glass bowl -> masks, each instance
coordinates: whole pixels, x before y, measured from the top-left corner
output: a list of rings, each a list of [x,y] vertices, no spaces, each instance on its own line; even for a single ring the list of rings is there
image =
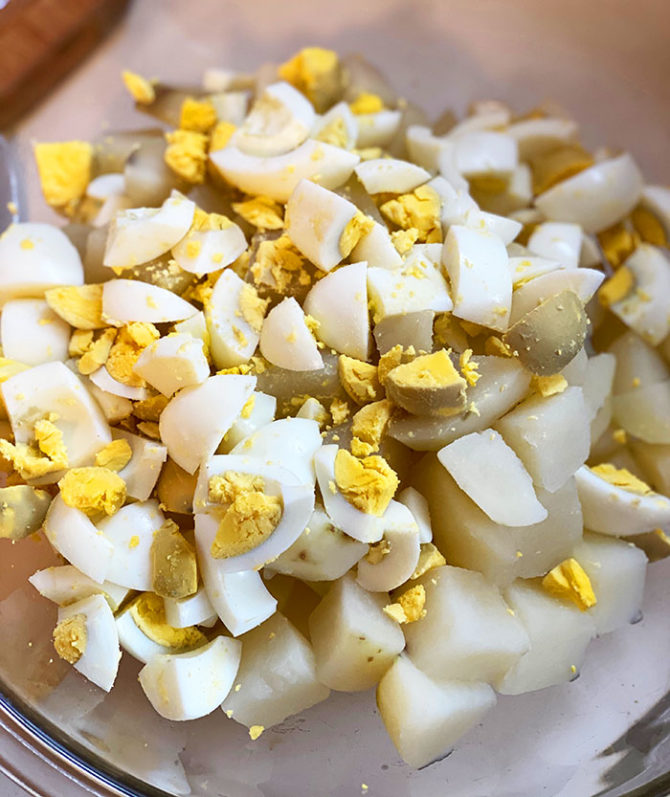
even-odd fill
[[[18,544],[0,541],[0,712],[2,769],[34,795],[193,795],[197,797],[299,797],[366,793],[386,797],[538,797],[665,795],[670,792],[670,622],[670,562],[650,565],[643,619],[635,625],[594,641],[579,679],[572,684],[514,698],[502,698],[483,724],[468,734],[448,758],[417,772],[403,765],[386,735],[371,694],[334,694],[329,701],[268,731],[252,744],[245,729],[218,712],[200,721],[182,724],[165,722],[152,711],[137,682],[138,664],[125,655],[116,688],[107,696],[55,657],[50,639],[57,611],[25,581],[31,573],[56,561],[46,542],[30,538]],[[379,0],[363,2],[308,0],[225,2],[214,0],[136,0],[124,21],[92,56],[15,131],[14,144],[22,159],[27,203],[32,220],[53,220],[39,194],[30,152],[32,139],[89,138],[105,127],[143,127],[120,83],[119,72],[125,67],[185,84],[196,82],[207,65],[251,70],[263,61],[278,61],[305,44],[319,44],[347,52],[362,52],[388,75],[401,92],[437,116],[447,105],[462,113],[470,100],[490,97],[505,100],[523,111],[547,99],[562,105],[580,121],[587,144],[605,143],[632,150],[650,181],[670,182],[670,47],[670,5],[664,0],[595,0],[587,4],[573,0]]]

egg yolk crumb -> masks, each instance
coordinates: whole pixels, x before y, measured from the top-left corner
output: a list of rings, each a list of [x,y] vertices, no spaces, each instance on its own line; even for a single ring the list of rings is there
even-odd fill
[[[248,419],[251,415],[255,406],[256,398],[255,394],[252,394],[247,400],[243,406],[240,415],[241,418]]]
[[[338,56],[334,51],[318,47],[308,47],[301,50],[289,60],[280,66],[278,70],[279,76],[291,84],[305,95],[314,105],[317,111],[321,112],[329,106],[341,90],[341,69]]]
[[[145,592],[136,598],[129,607],[129,611],[138,628],[148,637],[158,644],[175,651],[182,651],[195,648],[207,641],[206,636],[196,627],[175,628],[166,623],[166,618],[163,598],[153,593]]]
[[[423,585],[417,585],[410,588],[397,597],[397,601],[384,607],[383,611],[389,616],[400,624],[416,622],[426,616],[426,611],[425,607],[426,597],[425,589]]]
[[[382,539],[381,541],[370,545],[367,553],[364,557],[366,561],[372,565],[376,565],[382,562],[385,557],[391,552],[391,546],[388,540]]]
[[[260,195],[241,202],[233,203],[232,208],[237,213],[246,221],[256,227],[263,230],[275,230],[282,229],[284,224],[284,215],[283,210],[280,204],[274,200],[266,196]]]
[[[249,729],[249,738],[253,741],[257,740],[261,736],[265,729],[263,725],[252,725]]]
[[[610,484],[636,494],[643,495],[647,495],[653,492],[648,485],[625,468],[617,468],[613,465],[608,463],[604,463],[590,468],[591,471]]]
[[[262,299],[253,285],[245,283],[240,290],[239,303],[240,309],[243,317],[255,333],[260,333],[269,302],[269,299]]]
[[[374,225],[373,220],[358,209],[355,214],[346,225],[339,239],[339,251],[343,259],[348,257],[352,251],[362,238],[368,235]]]
[[[251,490],[237,494],[223,516],[211,547],[211,555],[215,558],[227,558],[237,556],[254,549],[268,538],[278,526],[283,513],[282,501],[280,496],[267,495],[257,490]]]
[[[219,121],[211,132],[209,143],[209,153],[215,152],[226,147],[230,141],[236,129],[236,125],[227,121]]]
[[[183,102],[180,111],[180,116],[179,127],[184,130],[200,133],[207,133],[213,128],[217,121],[217,117],[215,108],[209,100],[198,100],[188,97]]]
[[[595,605],[597,601],[589,577],[576,559],[570,558],[565,560],[551,570],[542,580],[542,586],[548,593],[558,598],[569,600],[576,604],[581,611],[585,611]]]
[[[601,249],[607,260],[614,269],[618,269],[621,265],[633,252],[639,243],[639,239],[635,231],[628,228],[622,221],[607,229],[600,231],[597,235]]]
[[[167,405],[168,401],[167,397],[160,395],[156,395],[140,401],[133,403],[133,414],[138,418],[145,421],[156,422],[160,419],[160,415]]]
[[[256,284],[265,284],[275,288],[278,292],[283,294],[288,293],[294,283],[305,286],[310,284],[311,278],[305,270],[306,261],[300,252],[296,249],[288,235],[284,234],[277,239],[262,241],[258,247],[255,261],[251,269]]]
[[[545,376],[533,375],[531,383],[534,390],[545,398],[562,393],[567,389],[568,383],[565,377],[561,373]]]
[[[67,142],[38,143],[33,147],[43,194],[47,203],[54,207],[67,210],[85,194],[91,175],[93,152],[91,143],[80,141],[71,141]]]
[[[134,366],[143,350],[159,339],[160,334],[153,324],[145,322],[132,322],[119,329],[115,341],[110,350],[105,364],[111,376],[120,382],[130,386],[141,387],[145,384],[143,379],[134,373]]]
[[[192,184],[200,184],[204,182],[206,166],[208,155],[208,139],[205,134],[181,129],[165,133],[165,137],[168,145],[165,150],[164,157],[165,162],[175,174]]]
[[[477,362],[473,362],[471,359],[473,353],[472,349],[467,349],[459,356],[459,367],[462,375],[470,386],[474,386],[482,375],[478,373],[479,365]]]
[[[154,533],[151,548],[152,574],[152,591],[163,598],[183,599],[196,593],[198,586],[198,573],[195,550],[181,533],[179,528],[173,520],[168,520]]]
[[[508,358],[512,358],[513,354],[511,347],[496,336],[489,336],[486,340],[484,346],[484,353],[489,356],[496,356]]]
[[[373,114],[384,110],[385,106],[383,100],[379,95],[367,92],[361,92],[354,101],[348,104],[353,114],[360,115]]]
[[[439,195],[431,186],[423,185],[416,188],[413,192],[401,195],[382,204],[380,210],[383,215],[402,230],[416,229],[418,233],[418,240],[429,243],[438,243],[442,241],[441,214],[441,200]]]
[[[96,453],[95,460],[95,465],[99,467],[103,467],[116,472],[120,471],[128,464],[132,457],[132,449],[126,438],[120,438],[109,443],[102,449]]]
[[[627,297],[633,290],[635,286],[635,279],[633,273],[625,266],[621,266],[614,274],[614,275],[605,281],[598,291],[598,300],[602,306],[608,307],[621,301]]]
[[[110,516],[116,513],[124,504],[126,497],[126,484],[120,476],[108,468],[100,467],[83,467],[70,469],[58,482],[61,497],[64,503],[83,512],[89,516],[96,516],[102,513]]]
[[[77,614],[60,621],[54,631],[53,637],[54,647],[59,657],[72,665],[77,663],[85,652],[87,644],[87,636],[86,616],[83,614]]]
[[[65,468],[69,466],[67,449],[64,443],[62,431],[53,422],[58,419],[52,413],[51,416],[37,421],[34,426],[34,433],[37,444],[41,452],[47,456],[54,464],[60,468]]]
[[[232,226],[232,221],[225,215],[217,213],[209,213],[196,206],[191,230],[202,231],[221,230],[226,229]]]
[[[336,486],[348,502],[360,511],[377,516],[383,515],[395,493],[399,484],[398,477],[382,456],[374,455],[359,459],[344,449],[340,449],[337,453],[334,466]]]
[[[330,406],[330,411],[333,423],[336,426],[345,422],[348,418],[350,414],[350,408],[347,402],[339,398],[336,397],[332,399]]]
[[[78,369],[80,373],[87,375],[94,372],[107,362],[111,349],[117,334],[117,330],[112,328],[108,328],[96,339],[91,341],[78,362]],[[77,342],[83,342],[82,338],[78,338]]]
[[[391,240],[397,252],[402,255],[406,255],[412,248],[419,238],[420,236],[418,229],[411,227],[406,230],[397,230],[390,233]]]
[[[10,462],[22,478],[27,480],[41,477],[50,473],[62,470],[62,465],[45,456],[35,447],[21,443],[13,444],[4,439],[0,439],[0,455]]]
[[[128,70],[122,71],[122,78],[126,88],[134,100],[139,104],[151,105],[155,100],[156,96],[154,85],[150,81],[138,74]]]
[[[403,363],[404,348],[399,344],[397,344],[381,356],[378,365],[378,376],[380,384],[384,385],[389,372]]]
[[[232,502],[237,495],[243,492],[254,491],[263,491],[265,487],[265,483],[264,478],[256,474],[246,473],[235,471],[227,471],[222,474],[212,476],[209,481],[208,488],[208,494],[209,500],[216,503],[227,504]]]
[[[353,436],[351,446],[352,453],[357,457],[366,456],[379,450],[379,446],[388,426],[392,414],[393,406],[391,400],[383,399],[369,404],[357,411],[353,417],[351,431]]]
[[[667,248],[669,243],[668,236],[660,220],[647,208],[638,206],[631,212],[631,221],[634,228],[641,240],[656,246]]]
[[[336,116],[325,125],[321,129],[315,137],[318,141],[342,148],[346,148],[348,141],[348,133],[344,119],[340,116]]]
[[[341,354],[338,361],[338,373],[341,384],[349,397],[359,404],[364,404],[381,398],[382,389],[378,379],[377,369],[375,365]]]
[[[416,580],[430,570],[435,568],[444,566],[447,563],[445,558],[433,543],[422,543],[420,547],[420,553],[417,565],[409,580]]]
[[[46,291],[45,299],[52,310],[69,324],[77,329],[84,330],[94,330],[104,328],[106,325],[102,318],[102,284],[86,284],[88,285],[59,287]]]

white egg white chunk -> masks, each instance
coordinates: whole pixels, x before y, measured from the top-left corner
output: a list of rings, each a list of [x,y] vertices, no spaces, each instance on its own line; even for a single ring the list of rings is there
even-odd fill
[[[526,119],[513,123],[506,128],[505,133],[515,139],[518,145],[520,159],[525,160],[566,143],[576,141],[578,133],[577,123],[570,119],[551,117]]]
[[[507,252],[501,239],[494,235],[454,224],[449,230],[443,247],[442,262],[449,275],[454,306],[453,312],[456,317],[502,331],[507,328],[512,298],[512,280],[509,272]]]
[[[112,546],[112,553],[107,572],[107,579],[115,583],[130,589],[147,591],[152,589],[152,573],[151,550],[154,534],[166,521],[156,499],[129,504],[121,508],[116,514],[97,523],[97,529]]]
[[[313,397],[309,397],[302,404],[295,417],[299,418],[303,418],[316,421],[321,426],[325,421],[328,416],[328,412],[322,403]]]
[[[642,534],[658,528],[670,532],[670,498],[654,492],[643,495],[610,483],[586,466],[582,466],[575,475],[584,518],[584,525],[588,530],[614,536],[628,536]]]
[[[475,221],[481,223],[481,216],[469,215],[481,213],[477,204],[468,192],[467,185],[463,188],[455,188],[452,182],[439,174],[429,182],[428,186],[434,189],[439,194],[441,201],[441,221],[445,235],[450,226],[455,224],[466,225],[467,219],[471,217],[473,227]]]
[[[112,194],[104,200],[100,208],[92,220],[91,223],[94,228],[104,228],[105,232],[118,213],[125,211],[133,207],[133,201],[123,194]],[[102,270],[106,271],[105,267],[101,266]]]
[[[2,309],[0,320],[0,335],[4,357],[32,366],[54,361],[63,361],[67,359],[70,334],[70,326],[64,321],[41,299],[15,299],[7,302]]]
[[[370,232],[362,237],[351,253],[351,259],[355,261],[365,261],[371,267],[377,267],[393,269],[402,265],[402,258],[393,244],[388,229],[383,225],[375,222]]]
[[[198,515],[196,519],[195,537],[199,568],[208,599],[223,623],[233,636],[239,636],[261,624],[276,611],[277,601],[266,588],[259,572],[254,570],[231,572],[221,567],[223,560],[213,558],[210,551],[217,529],[218,524],[214,519],[206,515]]]
[[[114,439],[125,439],[130,445],[132,452],[131,460],[118,473],[125,482],[128,497],[137,499],[139,501],[146,501],[150,496],[160,474],[162,466],[167,458],[167,447],[159,442],[139,436],[119,428],[113,430],[112,435]]]
[[[359,156],[334,146],[308,139],[294,150],[285,154],[266,157],[247,155],[234,146],[229,146],[211,154],[210,160],[225,179],[234,186],[247,193],[254,195],[264,195],[281,202],[286,202],[301,179],[315,180],[318,176],[318,183],[328,189],[337,188],[347,181],[360,160]]]
[[[670,190],[667,186],[651,185],[645,185],[642,190],[640,200],[642,205],[656,216],[665,230],[666,235],[670,236]]]
[[[315,454],[314,461],[316,476],[326,512],[336,527],[341,529],[352,538],[361,542],[370,543],[378,542],[384,535],[384,518],[360,511],[350,503],[337,489],[335,481],[335,458],[339,447],[335,444],[322,446]]]
[[[433,173],[438,172],[438,163],[439,155],[444,147],[449,145],[443,138],[435,136],[428,127],[421,125],[410,125],[407,129],[405,135],[407,149],[410,161]]]
[[[160,654],[152,658],[139,673],[139,680],[143,690],[154,708],[161,716],[173,721],[191,720],[206,716],[219,707],[232,687],[239,665],[242,649],[240,641],[219,635],[208,644],[191,652],[178,654]]]
[[[643,243],[626,259],[624,265],[633,275],[635,286],[633,292],[611,306],[611,310],[630,328],[634,330],[649,343],[655,346],[662,342],[670,332],[670,312],[668,308],[668,297],[670,297],[670,261],[660,248]]]
[[[496,705],[496,694],[488,684],[433,680],[414,665],[407,655],[401,654],[382,678],[377,689],[377,701],[381,717],[394,744],[405,762],[415,768],[423,767],[444,757],[461,737],[483,720],[484,716]]]
[[[389,504],[383,516],[383,538],[390,549],[377,564],[373,564],[364,557],[358,562],[357,573],[357,583],[370,592],[387,592],[398,587],[410,578],[417,566],[420,550],[419,528],[410,510],[402,503],[392,500]]]
[[[338,352],[359,359],[366,360],[369,346],[369,328],[367,282],[367,267],[365,261],[343,266],[330,273],[316,283],[310,290],[303,304],[304,311],[318,321],[317,336],[324,343]]]
[[[267,465],[279,465],[294,474],[300,483],[314,485],[315,477],[313,461],[314,456],[323,443],[319,425],[316,421],[302,418],[293,418],[289,417],[272,422],[260,428],[244,439],[237,443],[230,453],[236,455],[259,458]]]
[[[142,387],[137,387],[125,384],[117,380],[109,374],[107,368],[103,365],[87,377],[90,382],[102,391],[118,397],[134,401],[147,399],[148,394],[147,388]]]
[[[422,544],[431,542],[433,537],[429,506],[425,497],[413,487],[410,486],[401,491],[397,496],[397,501],[405,506],[410,510],[419,530],[419,542]]]
[[[259,334],[244,317],[241,302],[246,283],[231,269],[227,269],[219,276],[211,295],[205,306],[205,315],[212,358],[217,368],[233,367],[248,361],[255,351],[260,338]]]
[[[402,115],[401,111],[389,110],[383,110],[373,113],[357,114],[356,119],[358,123],[358,133],[356,143],[357,148],[380,147],[386,147],[394,138],[400,126]]]
[[[121,656],[117,629],[112,611],[103,595],[94,595],[65,607],[60,608],[58,614],[58,624],[77,615],[85,616],[86,638],[86,647],[79,660],[73,665],[76,670],[90,681],[109,693],[115,681]]]
[[[193,337],[200,339],[209,346],[209,336],[204,311],[198,311],[197,313],[184,320],[178,322],[173,325],[173,330],[178,333],[191,335]]]
[[[452,139],[462,135],[468,134],[479,131],[494,130],[505,127],[509,122],[511,117],[511,113],[510,109],[501,105],[498,107],[486,108],[480,112],[476,112],[469,115],[450,128],[446,134],[448,138]]]
[[[28,579],[35,589],[44,597],[60,606],[66,606],[95,594],[102,594],[109,604],[112,611],[116,611],[129,593],[128,589],[107,581],[100,583],[95,581],[71,565],[61,565],[47,568],[36,572]]]
[[[438,459],[449,472],[462,490],[495,522],[510,526],[525,526],[543,521],[547,516],[547,511],[537,499],[530,475],[517,455],[505,442],[499,433],[491,429],[463,436],[438,451]]]
[[[260,335],[260,351],[264,358],[278,367],[293,371],[309,371],[323,369],[323,360],[314,337],[306,323],[305,314],[294,297],[287,297],[270,311],[264,321]]]
[[[92,398],[78,377],[63,363],[54,362],[37,366],[7,379],[0,387],[15,438],[17,443],[30,443],[33,438],[33,427],[36,420],[54,413],[57,417],[53,422],[63,434],[63,441],[67,450],[69,466],[74,467],[90,463],[97,451],[111,441],[110,429],[100,407]]]
[[[564,291],[573,291],[585,305],[593,297],[605,278],[604,273],[598,270],[583,268],[575,269],[556,269],[536,277],[521,285],[514,291],[509,322],[510,327],[514,324],[524,315],[532,310],[544,301]]]
[[[515,289],[526,282],[549,272],[564,268],[564,266],[558,261],[532,255],[523,254],[518,256],[509,256],[508,265],[513,283]]]
[[[465,177],[488,176],[510,176],[518,164],[518,148],[516,140],[505,133],[484,130],[461,133],[453,137],[455,157],[455,168]]]
[[[579,267],[592,268],[596,268],[601,265],[603,257],[596,237],[592,235],[583,234],[579,260]]]
[[[161,287],[143,282],[123,279],[114,279],[103,284],[103,316],[111,325],[120,326],[126,323],[135,321],[157,323],[180,321],[189,318],[198,312],[195,307],[171,291]]]
[[[355,146],[358,134],[358,124],[357,119],[346,102],[342,101],[332,106],[326,113],[318,117],[312,129],[311,137],[317,139],[326,134],[327,130],[330,126],[338,123],[344,133],[345,139],[343,143],[345,149],[350,150]]]
[[[136,362],[133,371],[166,396],[169,397],[181,388],[188,387],[202,383],[210,375],[210,367],[203,350],[204,348],[202,340],[183,333],[174,333],[159,339],[143,350]]]
[[[204,586],[200,585],[196,593],[183,599],[168,598],[164,599],[165,614],[167,623],[175,628],[184,628],[197,625],[207,625],[213,620],[217,619],[216,614],[208,598]]]
[[[238,417],[254,389],[256,382],[255,377],[232,374],[212,376],[199,385],[183,389],[174,396],[161,414],[159,424],[161,439],[165,444],[172,459],[189,473],[194,473],[201,463],[213,454],[224,435]]]
[[[579,267],[583,236],[581,228],[578,224],[563,222],[543,222],[534,229],[528,241],[527,248],[534,254],[552,260],[558,261],[566,268],[575,268]]]
[[[303,179],[297,185],[291,195],[286,206],[286,232],[293,243],[307,258],[322,270],[327,272],[343,260],[344,256],[340,248],[340,240],[347,225],[357,213],[357,208],[353,203],[336,193],[308,180]]]
[[[238,443],[251,435],[259,429],[271,423],[275,418],[277,403],[276,397],[256,390],[253,394],[253,405],[247,417],[239,417],[225,435],[216,453],[229,453]]]
[[[138,626],[131,612],[129,606],[116,616],[115,620],[121,648],[135,659],[146,665],[155,655],[171,653],[170,649],[158,643],[145,634]]]
[[[359,180],[369,194],[376,194],[384,192],[396,193],[400,194],[410,192],[431,179],[431,174],[427,170],[408,161],[391,158],[380,158],[365,161],[359,164],[354,171]]]
[[[100,389],[94,384],[89,379],[88,390],[95,401],[99,405],[106,420],[111,424],[117,423],[127,417],[132,413],[133,406],[131,401]]]
[[[171,249],[186,235],[192,224],[196,206],[193,202],[174,190],[172,194],[159,208],[137,208],[125,210],[117,213],[110,226],[102,265],[112,268],[127,268],[153,260]]]
[[[523,225],[519,221],[502,216],[477,209],[472,209],[465,213],[463,224],[470,228],[495,235],[500,238],[505,246],[507,246],[512,243],[521,230]]]
[[[272,572],[279,573],[310,581],[332,581],[345,575],[368,551],[368,545],[354,540],[339,529],[335,527],[322,507],[317,504],[305,529],[297,540],[265,569]]]
[[[198,275],[208,274],[231,264],[245,251],[247,244],[244,234],[238,225],[231,223],[228,227],[218,230],[192,230],[172,248],[172,255],[181,268],[186,271]]]
[[[281,81],[265,87],[254,103],[249,113],[232,137],[231,143],[246,154],[265,157],[279,155],[293,150],[306,140],[314,124],[316,116],[313,106],[303,94],[288,83]]]
[[[64,285],[82,285],[84,281],[84,273],[80,255],[67,236],[58,227],[39,223],[17,223],[9,226],[0,237],[0,308],[8,299],[26,297],[43,297],[45,290]]]
[[[535,205],[546,217],[556,221],[574,222],[581,225],[586,233],[596,233],[613,225],[629,213],[636,205],[640,197],[643,185],[641,175],[635,161],[627,152],[617,157],[602,161],[557,184],[536,198]]]

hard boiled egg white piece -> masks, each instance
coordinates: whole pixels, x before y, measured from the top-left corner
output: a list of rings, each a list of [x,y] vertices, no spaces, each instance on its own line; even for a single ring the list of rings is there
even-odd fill
[[[141,686],[155,710],[162,716],[173,721],[191,720],[206,716],[220,706],[232,687],[239,665],[242,646],[239,641],[225,637],[219,636],[206,645],[191,652],[178,654],[161,654],[153,657],[140,672],[139,679]]]
[[[178,243],[172,249],[172,254],[179,265],[185,271],[199,275],[211,273],[231,264],[245,251],[247,244],[244,234],[239,226],[231,223],[228,227],[218,230],[192,230]]]
[[[158,643],[145,634],[138,626],[131,612],[130,606],[118,614],[115,619],[120,644],[123,650],[142,663],[147,664],[155,655],[170,653],[170,649]]]
[[[359,180],[370,194],[376,194],[384,192],[391,192],[400,194],[410,192],[431,179],[431,175],[427,170],[408,161],[390,158],[379,158],[362,162],[354,170]]]
[[[393,139],[399,128],[403,112],[391,110],[382,110],[374,113],[362,114],[356,114],[358,125],[358,134],[356,142],[357,148],[380,147],[386,147]]]
[[[642,178],[636,163],[627,152],[617,157],[602,161],[567,179],[560,182],[539,196],[535,202],[536,206],[546,217],[556,221],[574,222],[581,225],[586,233],[596,233],[611,226],[628,214],[636,205],[641,195],[642,187]]]
[[[515,289],[523,283],[552,271],[565,267],[558,261],[532,255],[521,255],[519,256],[509,256],[508,265],[513,283]]]
[[[507,246],[512,243],[521,230],[523,225],[519,221],[509,218],[477,209],[471,209],[465,213],[463,224],[470,228],[495,235],[500,238],[505,246]]]
[[[359,359],[366,360],[369,346],[369,327],[367,285],[367,263],[359,262],[338,268],[317,282],[311,289],[304,302],[304,310],[319,322],[317,335],[320,340],[340,353]]]
[[[161,323],[179,321],[189,318],[198,312],[195,307],[171,291],[161,287],[140,281],[121,279],[117,279],[104,283],[103,288],[103,317],[113,325],[118,326],[134,321],[154,323]]]
[[[103,260],[103,264],[111,268],[128,268],[153,260],[168,251],[186,235],[192,224],[196,207],[195,203],[175,191],[159,208],[135,208],[118,212],[110,227]]]
[[[419,540],[422,544],[431,542],[433,537],[429,508],[426,498],[413,487],[408,487],[398,494],[397,499],[399,503],[403,504],[410,510],[419,529]]]
[[[248,361],[255,351],[260,338],[258,330],[252,327],[243,312],[244,292],[254,291],[252,287],[244,282],[232,269],[226,269],[219,277],[205,308],[206,321],[212,358],[217,368],[233,367]]]
[[[74,664],[74,668],[90,681],[106,691],[110,691],[115,681],[121,656],[117,629],[112,611],[103,595],[94,595],[60,609],[58,613],[58,624],[79,614],[85,617],[86,639],[86,646],[81,658]]]
[[[445,234],[450,226],[456,224],[465,225],[470,213],[480,212],[477,204],[468,192],[467,185],[463,188],[455,188],[452,182],[439,175],[431,180],[428,185],[440,195],[441,205],[441,220]],[[472,222],[481,220],[472,215]]]
[[[527,245],[530,252],[545,258],[558,261],[566,268],[575,268],[579,266],[583,235],[581,228],[578,224],[563,222],[545,222],[538,225],[532,232]]]
[[[214,375],[199,385],[183,389],[172,398],[161,414],[159,424],[161,439],[167,445],[169,456],[188,473],[194,473],[201,463],[213,454],[224,435],[236,420],[253,391],[256,383],[256,377],[233,375]]]
[[[147,398],[148,392],[146,388],[127,385],[117,380],[110,375],[106,367],[102,366],[88,376],[91,383],[97,387],[98,389],[114,396],[134,401],[143,400]]]
[[[131,458],[127,465],[118,472],[120,477],[125,481],[128,497],[143,501],[148,499],[158,479],[163,464],[167,458],[167,447],[157,441],[148,439],[121,429],[113,429],[113,439],[125,439],[130,445],[132,452]]]
[[[361,238],[351,253],[351,259],[358,261],[366,261],[369,267],[378,267],[390,269],[395,269],[402,265],[403,259],[393,244],[388,229],[383,225],[375,221],[369,233]]]
[[[11,224],[0,237],[0,307],[9,299],[23,297],[43,297],[45,290],[64,285],[83,285],[84,275],[81,259],[77,250],[61,230],[48,224],[30,223]]]
[[[133,370],[164,395],[169,397],[179,389],[202,383],[210,375],[210,367],[203,350],[204,348],[202,340],[187,334],[174,333],[159,339],[143,350],[136,362]]]
[[[275,418],[277,403],[276,397],[256,390],[253,394],[253,405],[250,411],[245,412],[245,417],[240,416],[227,432],[216,453],[229,453],[232,448],[261,428],[272,422]]]
[[[339,187],[348,180],[359,161],[360,157],[338,147],[308,139],[296,149],[285,154],[266,157],[248,155],[232,145],[210,155],[213,164],[227,181],[244,192],[254,195],[264,195],[281,202],[286,202],[301,179],[316,180],[325,188],[332,189]]]
[[[346,102],[343,101],[338,103],[331,108],[322,116],[318,117],[312,129],[311,136],[316,139],[320,139],[327,134],[329,130],[335,127],[338,133],[344,137],[343,141],[337,143],[337,145],[349,150],[355,146],[358,134],[358,124],[356,116],[353,114]]]
[[[68,347],[70,335],[70,326],[54,312],[43,299],[15,299],[7,302],[3,307],[0,319],[0,333],[4,357],[32,366],[53,361],[64,361],[68,356]]]
[[[109,604],[112,611],[116,611],[129,593],[128,589],[107,581],[98,583],[71,565],[62,565],[39,570],[28,579],[38,592],[47,599],[61,606],[65,606],[96,594],[102,594]]]
[[[264,321],[260,336],[260,352],[271,363],[287,370],[296,371],[309,371],[323,369],[323,359],[318,349],[316,340],[307,326],[303,310],[294,297],[288,297],[272,309]]]
[[[201,585],[195,594],[182,599],[164,598],[165,613],[167,623],[175,628],[183,628],[198,625],[212,626],[217,618],[215,611],[208,598],[205,588]]]
[[[518,164],[518,149],[517,142],[507,134],[498,132],[480,130],[459,134],[453,138],[454,146],[455,168],[466,177],[485,176],[510,176]]]
[[[586,304],[593,296],[605,277],[604,273],[595,269],[578,268],[552,270],[533,279],[518,287],[514,292],[511,312],[509,320],[509,326],[515,324],[520,318],[546,300],[564,291],[571,291],[577,295],[582,303]]]
[[[506,134],[516,140],[519,148],[519,157],[525,161],[534,156],[559,146],[577,140],[578,126],[574,120],[548,117],[544,118],[526,119],[512,124],[505,130]]]

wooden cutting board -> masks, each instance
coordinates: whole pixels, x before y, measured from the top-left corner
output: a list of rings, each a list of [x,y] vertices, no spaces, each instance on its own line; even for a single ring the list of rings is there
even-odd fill
[[[128,0],[0,0],[0,129],[4,129],[32,107],[38,100],[84,58],[108,33],[127,5]]]

